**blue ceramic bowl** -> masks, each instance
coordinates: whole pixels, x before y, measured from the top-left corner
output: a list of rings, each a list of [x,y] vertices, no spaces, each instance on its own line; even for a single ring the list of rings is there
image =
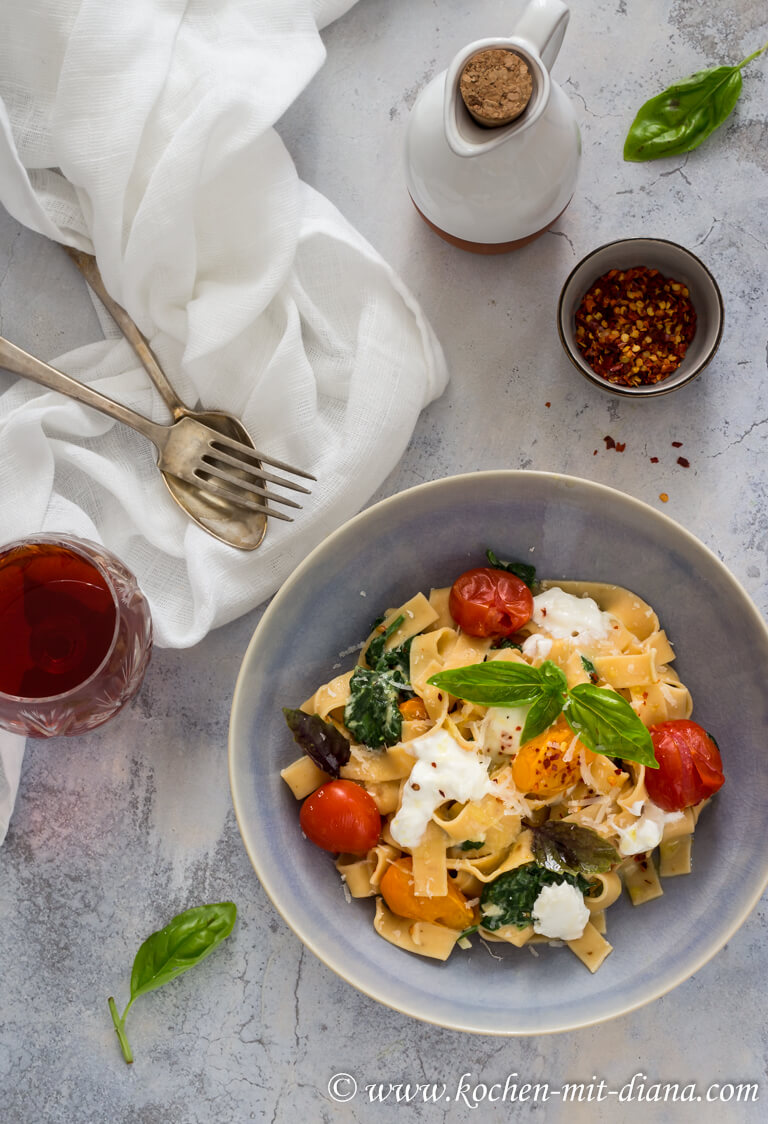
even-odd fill
[[[577,1028],[629,1012],[685,981],[717,952],[746,918],[768,883],[768,850],[764,844],[768,778],[764,762],[764,733],[768,726],[768,630],[742,588],[714,554],[669,518],[612,488],[569,477],[535,472],[494,471],[436,480],[377,503],[327,538],[291,576],[266,611],[246,653],[235,691],[230,730],[230,776],[236,816],[252,864],[276,908],[305,945],[344,979],[373,998],[408,1015],[457,1030],[500,1035],[536,1034]],[[608,937],[615,949],[594,977],[565,949],[540,946],[539,956],[501,944],[492,945],[496,960],[476,937],[471,951],[456,950],[445,964],[417,957],[384,942],[372,928],[373,899],[346,902],[331,857],[301,837],[297,803],[278,773],[297,753],[280,708],[299,705],[317,686],[354,663],[355,654],[342,656],[363,639],[374,616],[419,591],[450,583],[463,570],[482,563],[487,546],[503,557],[531,560],[541,577],[601,580],[627,586],[653,605],[677,648],[677,671],[693,693],[696,719],[718,737],[727,781],[701,818],[694,840],[694,873],[666,881],[665,896],[635,909],[626,897],[610,908]]]

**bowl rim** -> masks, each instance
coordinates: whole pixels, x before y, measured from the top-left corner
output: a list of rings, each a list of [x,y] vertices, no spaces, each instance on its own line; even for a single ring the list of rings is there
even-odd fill
[[[556,319],[558,333],[562,347],[573,366],[592,384],[603,390],[618,396],[638,399],[656,397],[673,392],[691,383],[710,363],[719,349],[724,329],[725,311],[721,290],[714,276],[702,260],[685,246],[668,239],[649,236],[638,236],[610,241],[595,248],[577,262],[571,270],[562,286],[558,300]],[[629,387],[611,383],[580,362],[564,329],[564,305],[567,293],[576,275],[594,256],[607,249],[624,245],[630,243],[659,244],[669,246],[682,255],[692,260],[702,271],[711,284],[717,303],[718,311],[716,336],[708,352],[699,364],[680,381],[668,386],[668,379],[649,386]]]
[[[318,544],[296,568],[267,606],[252,635],[242,659],[232,698],[228,736],[228,772],[233,806],[240,836],[256,876],[275,909],[302,944],[340,978],[363,994],[394,1011],[434,1026],[466,1033],[496,1037],[531,1037],[569,1032],[601,1024],[631,1013],[666,995],[685,982],[714,958],[746,921],[768,887],[768,860],[765,864],[761,882],[727,925],[721,936],[699,954],[695,963],[677,971],[675,976],[643,997],[605,1012],[570,1020],[561,1025],[532,1030],[474,1025],[464,1016],[448,1021],[388,997],[384,986],[368,986],[354,979],[354,969],[332,961],[317,948],[311,930],[290,919],[280,902],[279,879],[260,869],[255,853],[250,845],[236,777],[239,736],[239,714],[250,657],[269,621],[280,612],[281,603],[302,580],[328,546],[349,530],[363,525],[371,516],[394,506],[413,493],[444,489],[455,483],[472,482],[473,486],[493,478],[502,478],[510,481],[524,477],[586,487],[600,496],[617,496],[706,554],[743,603],[768,643],[768,625],[745,589],[715,552],[678,522],[649,504],[614,487],[569,474],[550,471],[511,469],[491,469],[445,476],[419,483],[373,503],[343,523]]]

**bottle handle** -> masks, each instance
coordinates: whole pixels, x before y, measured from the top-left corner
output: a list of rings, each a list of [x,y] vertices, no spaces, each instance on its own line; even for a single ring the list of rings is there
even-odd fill
[[[531,45],[535,53],[539,55],[545,67],[550,70],[560,50],[570,16],[569,8],[560,0],[530,0],[513,32],[515,38],[520,39]]]

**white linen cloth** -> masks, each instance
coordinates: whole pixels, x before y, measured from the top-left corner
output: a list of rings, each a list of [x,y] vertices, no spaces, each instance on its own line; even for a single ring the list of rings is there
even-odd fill
[[[184,647],[265,600],[325,534],[360,509],[401,457],[420,410],[443,390],[447,376],[441,349],[415,301],[391,269],[325,198],[299,180],[293,163],[273,126],[322,64],[325,50],[317,30],[351,7],[354,0],[43,0],[5,0],[0,7],[0,202],[21,223],[51,238],[95,253],[107,288],[147,335],[169,377],[188,404],[230,410],[243,420],[257,447],[318,476],[294,524],[270,521],[264,544],[253,554],[221,545],[186,518],[167,495],[150,442],[120,424],[28,382],[0,376],[0,466],[0,541],[44,530],[65,531],[103,542],[131,568],[150,602],[158,645]],[[110,329],[109,337],[53,360],[53,364],[161,422],[169,418],[128,344]],[[4,733],[0,737],[0,841],[13,803],[24,742]]]

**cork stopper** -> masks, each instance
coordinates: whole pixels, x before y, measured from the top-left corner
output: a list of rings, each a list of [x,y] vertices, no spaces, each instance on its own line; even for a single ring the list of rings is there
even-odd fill
[[[533,86],[531,73],[525,60],[515,52],[505,49],[486,49],[472,56],[463,69],[459,85],[461,96],[468,111],[479,124],[489,128],[502,126],[510,123],[522,114],[531,99]]]

